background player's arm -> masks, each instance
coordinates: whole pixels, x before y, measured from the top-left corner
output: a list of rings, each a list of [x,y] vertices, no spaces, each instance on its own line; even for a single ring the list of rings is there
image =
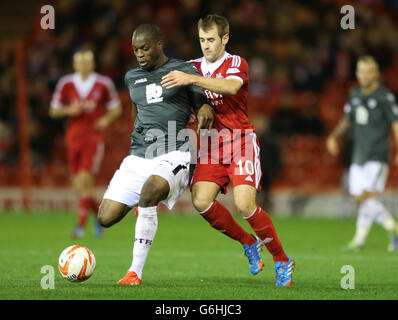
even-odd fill
[[[108,110],[105,114],[98,119],[94,126],[96,130],[100,130],[100,131],[104,130],[114,121],[120,116],[122,112],[122,108],[120,104],[118,106]]]
[[[83,108],[80,103],[76,100],[69,105],[64,106],[60,108],[58,108],[50,107],[49,114],[50,118],[60,118],[69,116],[70,117],[78,116],[83,112]]]
[[[164,87],[168,89],[179,86],[194,85],[211,91],[219,94],[230,95],[235,95],[239,90],[242,86],[242,84],[239,80],[235,79],[217,78],[208,78],[198,75],[185,73],[181,71],[175,70],[168,74],[163,77],[161,83]]]
[[[351,122],[349,121],[347,117],[343,117],[328,137],[326,142],[327,146],[327,149],[331,155],[336,156],[339,152],[339,146],[337,140],[337,139],[345,134],[351,126]]]

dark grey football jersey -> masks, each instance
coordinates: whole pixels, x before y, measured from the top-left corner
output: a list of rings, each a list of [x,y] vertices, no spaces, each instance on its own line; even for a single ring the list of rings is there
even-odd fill
[[[206,97],[202,89],[196,86],[183,86],[167,89],[160,85],[163,76],[174,70],[178,70],[187,73],[200,75],[193,65],[181,60],[175,59],[170,59],[165,64],[154,70],[148,71],[140,67],[131,70],[126,73],[125,82],[128,88],[132,102],[136,105],[138,113],[134,125],[134,130],[131,135],[130,154],[142,157],[151,158],[186,147],[189,139],[187,133],[181,130],[185,129],[188,118],[190,114],[191,107],[195,108],[207,102]]]
[[[384,86],[380,85],[375,91],[368,95],[364,95],[360,87],[356,87],[350,90],[349,99],[344,108],[345,115],[350,122],[354,124],[354,144],[352,158],[352,162],[362,165],[367,161],[373,160],[388,163],[389,161],[390,144],[389,140],[390,128],[391,123],[398,121],[398,108],[396,104],[394,95]]]

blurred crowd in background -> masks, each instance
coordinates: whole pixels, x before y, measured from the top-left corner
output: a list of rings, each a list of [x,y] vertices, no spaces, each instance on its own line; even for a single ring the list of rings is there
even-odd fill
[[[341,115],[348,88],[355,82],[355,66],[357,57],[365,53],[373,55],[380,64],[385,84],[396,94],[398,90],[397,72],[398,68],[398,0],[358,0],[351,3],[355,9],[355,30],[343,30],[340,25],[341,16],[340,9],[347,1],[327,0],[285,1],[273,0],[224,0],[212,1],[190,0],[161,1],[95,0],[60,0],[45,2],[54,6],[56,15],[55,30],[41,30],[40,25],[40,9],[26,40],[26,69],[28,82],[29,128],[33,165],[38,167],[47,165],[55,145],[64,132],[64,122],[52,120],[48,116],[49,103],[57,80],[67,73],[72,72],[72,54],[82,46],[93,48],[96,56],[96,71],[112,78],[120,92],[125,91],[124,78],[126,71],[137,66],[131,47],[131,36],[135,26],[142,22],[150,21],[160,26],[164,35],[165,51],[168,56],[187,60],[201,56],[197,32],[197,20],[209,13],[217,13],[228,17],[231,29],[227,51],[247,59],[250,70],[249,110],[263,145],[263,153],[276,156],[263,156],[264,184],[273,179],[274,173],[283,171],[285,162],[283,150],[286,137],[300,137],[304,135],[320,138],[313,143],[321,145],[323,138]],[[2,45],[0,58],[0,163],[4,166],[14,166],[18,164],[17,121],[15,103],[16,90],[13,47],[11,43]],[[129,107],[128,99],[125,106]]]

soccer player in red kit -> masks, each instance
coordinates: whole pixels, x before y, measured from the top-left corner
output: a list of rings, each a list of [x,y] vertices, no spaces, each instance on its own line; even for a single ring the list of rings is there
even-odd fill
[[[78,194],[78,219],[77,224],[72,233],[72,237],[79,238],[84,236],[87,217],[90,211],[97,215],[99,204],[94,197],[94,178],[99,169],[104,153],[104,131],[121,113],[121,104],[112,80],[107,77],[94,72],[95,64],[93,51],[89,50],[80,50],[73,55],[73,65],[75,73],[63,76],[58,82],[52,99],[49,115],[54,118],[68,117],[68,122],[65,140],[68,164],[72,175],[72,181],[74,188]],[[102,228],[95,218],[95,233],[99,238],[102,234]]]
[[[239,56],[230,54],[224,50],[229,39],[229,25],[227,19],[221,16],[213,14],[199,20],[198,27],[200,44],[204,57],[191,61],[202,76],[186,74],[180,71],[173,71],[163,77],[162,85],[168,89],[176,86],[195,85],[201,87],[205,92],[215,111],[215,117],[214,128],[218,130],[218,138],[211,140],[209,147],[203,148],[203,139],[201,138],[198,163],[191,182],[193,205],[208,222],[211,226],[241,243],[249,260],[250,269],[252,274],[256,274],[262,270],[263,264],[258,249],[263,243],[272,255],[275,264],[276,280],[276,286],[290,286],[292,282],[292,274],[296,263],[285,253],[269,215],[256,203],[256,192],[260,190],[261,173],[259,147],[253,125],[249,122],[247,112],[247,99],[249,83],[248,70],[248,65],[245,59]],[[233,218],[229,211],[220,203],[216,199],[219,192],[225,193],[228,183],[232,182],[234,202],[241,215],[247,220],[259,239],[246,232]]]

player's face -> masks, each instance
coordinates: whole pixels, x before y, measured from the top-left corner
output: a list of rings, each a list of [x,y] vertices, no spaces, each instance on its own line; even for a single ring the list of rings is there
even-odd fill
[[[225,47],[227,43],[229,38],[228,33],[221,38],[218,33],[217,27],[214,25],[212,28],[205,31],[200,28],[199,31],[199,39],[203,55],[208,62],[214,62],[221,58],[225,51]]]
[[[73,63],[75,72],[76,72],[82,75],[82,76],[86,76],[90,74],[94,69],[95,65],[94,61],[94,57],[92,53],[93,52],[87,52],[77,53],[74,57]]]
[[[372,85],[376,82],[378,81],[379,73],[377,68],[375,64],[373,63],[360,61],[357,65],[356,76],[360,86],[366,88]]]
[[[133,35],[132,42],[132,47],[138,63],[143,69],[149,70],[155,67],[160,58],[162,50],[162,46],[161,42],[157,41],[157,42],[149,37],[143,34]]]

